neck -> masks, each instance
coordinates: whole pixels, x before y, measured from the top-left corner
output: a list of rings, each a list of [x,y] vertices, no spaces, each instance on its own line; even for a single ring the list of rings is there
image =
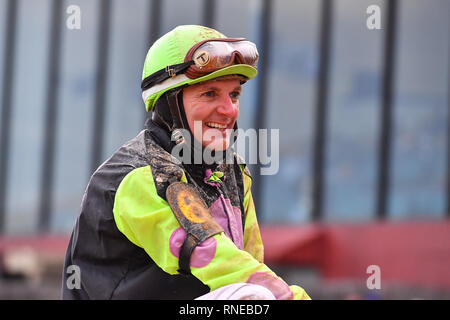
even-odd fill
[[[150,132],[152,136],[165,150],[178,158],[183,165],[196,165],[209,167],[213,167],[221,163],[230,163],[230,160],[233,159],[232,145],[231,144],[227,150],[220,151],[206,150],[198,141],[194,139],[190,131],[182,131],[185,145],[177,145],[172,139],[172,134],[163,123],[155,119],[148,119],[146,123],[146,127]],[[188,154],[184,154],[186,150]],[[190,135],[187,137],[184,135]],[[185,156],[188,157],[186,160]]]

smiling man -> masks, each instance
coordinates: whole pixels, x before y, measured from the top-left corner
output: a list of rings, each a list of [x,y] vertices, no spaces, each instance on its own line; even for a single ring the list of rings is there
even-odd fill
[[[232,150],[239,113],[239,99],[243,84],[257,75],[258,53],[255,44],[243,38],[228,38],[216,30],[200,26],[187,25],[178,27],[158,39],[150,48],[145,61],[141,86],[143,98],[147,111],[152,111],[152,118],[147,120],[145,129],[118,150],[98,168],[89,181],[67,251],[64,270],[75,264],[80,270],[81,288],[75,290],[69,274],[64,271],[62,297],[67,299],[310,299],[301,287],[287,284],[263,263],[263,247],[251,193],[251,174],[242,159]],[[208,152],[214,155],[214,162],[206,161],[203,156]]]
[[[196,140],[201,142],[203,147],[207,147],[216,151],[222,151],[228,148],[230,144],[231,133],[236,123],[239,113],[239,97],[242,91],[241,84],[241,80],[239,76],[224,76],[216,81],[212,80],[185,88],[183,91],[183,101],[187,123]]]

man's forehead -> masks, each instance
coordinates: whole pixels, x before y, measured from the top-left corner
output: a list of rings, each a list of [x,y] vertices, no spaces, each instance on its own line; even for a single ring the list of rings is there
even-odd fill
[[[220,79],[215,79],[196,84],[192,87],[196,87],[200,89],[210,88],[211,89],[216,89],[218,90],[230,87],[232,89],[241,89],[241,85],[240,80],[236,79],[222,79],[218,78]]]

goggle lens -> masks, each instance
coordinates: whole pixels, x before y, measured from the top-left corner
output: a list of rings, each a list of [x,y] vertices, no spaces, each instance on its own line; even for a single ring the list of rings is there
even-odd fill
[[[187,54],[185,61],[189,61],[193,60],[195,64],[189,67],[185,74],[190,78],[196,78],[217,70],[236,64],[246,64],[256,68],[258,60],[258,52],[255,44],[249,41],[242,39],[213,39],[215,40],[210,40],[193,47]]]

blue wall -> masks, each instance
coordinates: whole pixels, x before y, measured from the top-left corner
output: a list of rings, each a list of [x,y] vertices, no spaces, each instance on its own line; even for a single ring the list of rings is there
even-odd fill
[[[388,219],[445,218],[447,203],[447,161],[449,92],[450,2],[446,0],[398,0],[393,96],[393,123],[388,210]],[[331,36],[326,146],[325,151],[323,217],[326,221],[369,221],[375,219],[378,149],[380,122],[383,50],[386,14],[386,0],[337,0],[333,2]],[[278,174],[262,178],[261,201],[257,207],[262,223],[308,223],[311,219],[312,162],[314,122],[319,58],[318,52],[321,2],[310,0],[294,1],[276,0],[271,3],[270,56],[267,70],[268,82],[266,128],[280,129],[280,168]],[[62,41],[58,93],[57,135],[51,209],[51,233],[70,232],[76,219],[83,194],[91,173],[90,160],[95,94],[97,36],[98,20],[101,13],[100,1],[73,0],[64,1],[61,22]],[[14,70],[8,175],[6,182],[5,229],[7,234],[36,233],[40,192],[47,70],[51,5],[51,0],[18,0],[17,25]],[[102,159],[106,159],[123,143],[137,134],[144,123],[144,106],[140,97],[141,68],[149,45],[149,28],[153,13],[151,2],[142,0],[112,0],[105,110],[105,137],[103,142]],[[258,0],[246,1],[216,1],[214,20],[215,27],[230,37],[246,37],[258,44],[261,38],[260,29],[262,2]],[[179,24],[202,24],[204,1],[162,0],[159,30],[161,35]],[[244,85],[239,126],[245,129],[254,127],[258,91],[255,81]],[[368,30],[366,26],[366,7],[376,3],[382,10],[382,30]],[[81,30],[69,30],[66,26],[66,7],[73,3],[81,8]],[[7,0],[0,0],[0,58],[4,58],[6,12]],[[0,73],[6,67],[0,63]]]

